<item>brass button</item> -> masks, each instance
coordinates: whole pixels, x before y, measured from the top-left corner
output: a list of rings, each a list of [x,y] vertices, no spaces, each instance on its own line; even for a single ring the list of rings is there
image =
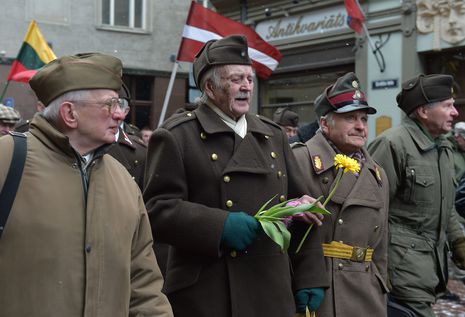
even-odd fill
[[[278,178],[281,178],[282,176],[282,172],[280,171],[279,170],[277,174]]]
[[[411,248],[415,249],[413,248],[415,248],[415,244],[413,242],[411,245]]]
[[[339,242],[339,243],[343,244],[344,243],[341,239]]]
[[[369,270],[369,265],[366,265],[365,270],[367,273]]]
[[[214,152],[211,156],[211,160],[216,161],[218,159],[218,155],[215,153]]]
[[[234,258],[237,257],[237,252],[234,250],[233,249],[230,253],[230,256]]]
[[[325,176],[324,178],[323,176],[322,182],[323,184],[327,184],[329,182],[329,178]]]
[[[270,154],[272,158],[275,158],[273,159],[277,158],[278,155],[274,152],[271,152]]]
[[[281,201],[279,202],[284,202],[286,199],[287,198],[283,195],[281,195],[279,199]]]
[[[265,135],[264,138],[268,140],[270,137],[271,136]]]
[[[78,164],[77,163],[73,163],[72,166],[73,169],[78,169]]]
[[[192,113],[188,112],[186,115],[189,117],[193,116],[192,115]]]
[[[226,183],[229,183],[230,181],[230,177],[226,175],[226,176],[223,177],[223,181]]]
[[[338,219],[338,224],[342,225],[344,223],[343,219],[339,218],[341,219]]]
[[[379,228],[379,226],[375,226],[374,228],[374,232],[377,232]]]
[[[139,163],[138,160],[135,160],[134,163],[136,165]]]
[[[341,270],[343,269],[344,265],[341,263],[338,264],[338,269]]]
[[[231,200],[227,200],[226,202],[226,206],[229,208],[231,208],[233,205],[233,201]]]
[[[206,133],[202,132],[200,133],[200,137],[203,141],[204,140],[207,138]]]
[[[132,179],[135,180],[135,176],[132,176]]]

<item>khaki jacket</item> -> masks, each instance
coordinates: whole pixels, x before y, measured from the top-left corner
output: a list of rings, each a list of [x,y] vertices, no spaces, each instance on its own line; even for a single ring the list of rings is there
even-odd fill
[[[244,251],[224,249],[220,245],[224,222],[230,211],[243,211],[253,216],[264,203],[274,196],[272,204],[278,203],[280,197],[284,199],[299,197],[306,192],[285,134],[275,123],[261,117],[247,115],[247,134],[243,140],[229,128],[212,109],[204,104],[195,110],[172,116],[162,127],[154,132],[149,142],[144,196],[153,228],[157,234],[154,239],[171,245],[164,288],[176,317],[192,316],[239,317],[293,317],[295,313],[293,294],[295,290],[308,287],[324,287],[328,285],[326,276],[320,273],[325,269],[318,229],[314,231],[299,254],[281,252],[280,248],[263,233]],[[307,226],[297,223],[292,230],[295,234],[291,250],[295,249]]]
[[[389,233],[388,271],[392,287],[392,295],[402,300],[434,302],[437,294],[445,290],[447,279],[447,240],[452,241],[463,236],[453,205],[455,196],[453,162],[453,156],[450,144],[444,137],[439,137],[434,143],[411,118],[406,117],[400,126],[390,129],[375,139],[368,148],[374,159],[384,168],[389,179],[390,194],[389,215],[390,235]]]
[[[0,240],[0,304],[2,316],[34,316],[99,317],[156,316],[171,317],[172,313],[167,299],[160,291],[163,281],[153,254],[150,226],[139,189],[124,168],[113,158],[97,150],[88,171],[89,179],[87,195],[81,176],[78,160],[66,137],[58,131],[40,115],[35,115],[27,139],[28,150],[23,174],[5,230]],[[0,137],[0,187],[3,186],[12,156],[13,142],[11,136]]]
[[[331,288],[326,291],[325,299],[317,311],[316,316],[348,317],[371,316],[381,317],[386,315],[387,295],[387,254],[388,185],[387,178],[382,168],[377,165],[363,148],[366,159],[358,177],[349,172],[343,175],[341,182],[333,197],[326,207],[332,214],[325,217],[321,231],[323,243],[330,243],[336,241],[353,246],[373,249],[373,261],[357,262],[347,259],[326,257],[326,273],[329,277]],[[294,146],[293,150],[307,186],[315,197],[322,196],[327,197],[335,184],[336,170],[334,166],[335,152],[321,132],[317,132],[315,136],[304,144],[300,143]]]

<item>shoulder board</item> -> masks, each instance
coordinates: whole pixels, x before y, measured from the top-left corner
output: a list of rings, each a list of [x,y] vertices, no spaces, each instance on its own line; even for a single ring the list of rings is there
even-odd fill
[[[255,116],[264,122],[269,124],[277,128],[281,129],[281,126],[280,126],[276,123],[270,119],[264,116],[258,114]]]
[[[301,147],[305,146],[305,143],[301,142],[294,142],[290,144],[290,146],[292,149]]]
[[[189,121],[196,119],[196,117],[195,112],[186,111],[178,114],[175,114],[170,117],[163,123],[161,127],[169,130],[184,122]]]

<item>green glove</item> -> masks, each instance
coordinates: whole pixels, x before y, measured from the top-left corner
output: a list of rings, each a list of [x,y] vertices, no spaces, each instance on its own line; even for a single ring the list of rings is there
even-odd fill
[[[303,289],[300,289],[296,292],[295,297],[296,309],[296,313],[306,313],[306,307],[308,307],[310,312],[316,311],[322,302],[324,298],[324,294],[325,292],[324,288],[307,288]]]
[[[261,226],[257,220],[253,217],[243,212],[231,212],[227,217],[224,226],[222,235],[221,240],[222,245],[232,249],[241,251],[245,249],[254,241],[258,234],[261,230]]]
[[[455,240],[451,243],[452,259],[458,268],[465,270],[465,237],[462,237]]]

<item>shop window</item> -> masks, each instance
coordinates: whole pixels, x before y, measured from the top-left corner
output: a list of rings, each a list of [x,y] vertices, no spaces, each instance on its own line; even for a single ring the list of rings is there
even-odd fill
[[[125,121],[134,125],[141,129],[147,126],[152,126],[152,110],[153,100],[154,78],[153,76],[124,75],[123,80],[128,87],[131,94],[131,109]]]
[[[316,119],[313,108],[313,102],[318,95],[322,93],[324,89],[337,80],[337,78],[350,71],[354,71],[354,65],[350,64],[333,68],[329,68],[313,71],[305,71],[276,76],[274,76],[267,81],[263,83],[260,90],[261,94],[261,104],[259,112],[266,117],[271,118],[278,107],[287,107],[291,110],[299,114],[299,125],[312,122]]]
[[[101,17],[103,25],[115,27],[123,27],[133,29],[146,29],[146,0],[102,0],[102,15]]]

